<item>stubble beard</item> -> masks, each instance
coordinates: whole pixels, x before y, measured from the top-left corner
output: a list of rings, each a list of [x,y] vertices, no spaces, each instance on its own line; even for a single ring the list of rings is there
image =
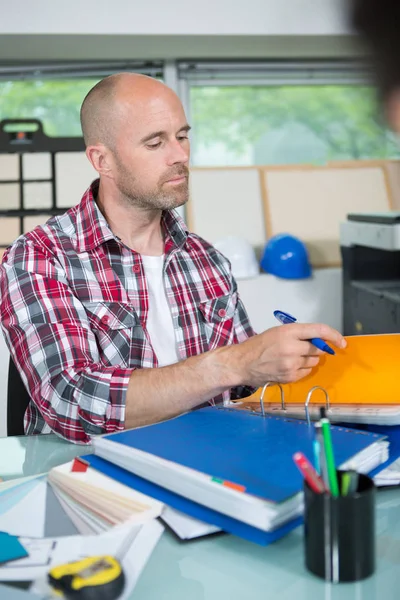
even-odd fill
[[[149,191],[141,189],[136,178],[123,166],[119,164],[119,177],[116,183],[123,199],[131,206],[145,210],[170,210],[186,204],[189,198],[189,171],[187,167],[182,165],[166,174],[153,190]],[[184,176],[187,178],[182,183],[174,185],[170,192],[165,191],[164,187],[170,178]]]

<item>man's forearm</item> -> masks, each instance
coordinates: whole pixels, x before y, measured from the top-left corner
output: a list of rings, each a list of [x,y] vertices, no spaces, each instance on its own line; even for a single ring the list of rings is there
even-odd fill
[[[125,427],[130,428],[149,424],[173,417],[192,409],[228,389],[241,384],[240,378],[229,365],[230,348],[226,347],[194,357],[167,367],[135,370],[131,376],[127,393]]]
[[[309,375],[312,369],[318,365],[322,351],[311,344],[309,340],[318,337],[332,343],[338,348],[346,348],[346,341],[340,333],[323,324],[291,324],[270,329],[243,342],[220,348],[186,360],[172,366],[156,369],[137,369],[131,376],[127,392],[125,426],[128,428],[156,422],[186,412],[230,388],[242,385],[263,386],[267,382],[292,383]]]

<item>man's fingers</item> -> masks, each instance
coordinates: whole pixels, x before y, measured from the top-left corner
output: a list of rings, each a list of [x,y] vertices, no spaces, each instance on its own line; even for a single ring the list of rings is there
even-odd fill
[[[308,340],[312,338],[320,338],[329,343],[331,343],[340,349],[346,348],[347,343],[343,336],[336,330],[327,325],[323,324],[296,324],[298,333],[299,339],[304,340]]]
[[[310,368],[308,369],[299,369],[297,373],[299,375],[292,381],[294,382],[298,381],[306,377],[312,373],[312,369]]]
[[[300,366],[300,369],[311,369],[315,367],[319,364],[319,357],[305,357],[302,362]]]
[[[314,356],[319,357],[324,354],[324,351],[318,348],[309,342],[300,342],[302,345],[302,350],[301,355],[305,357],[309,357]]]

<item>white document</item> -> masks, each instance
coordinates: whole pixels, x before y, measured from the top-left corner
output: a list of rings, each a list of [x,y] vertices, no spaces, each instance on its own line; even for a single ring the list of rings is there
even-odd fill
[[[7,563],[0,567],[0,581],[31,581],[30,591],[46,598],[58,597],[49,586],[47,582],[47,574],[52,567],[91,556],[109,555],[117,556],[121,563],[125,576],[125,586],[119,600],[127,600],[135,586],[142,571],[164,530],[162,524],[155,519],[143,525],[127,526],[126,524],[116,527],[104,534],[97,536],[73,536],[61,538],[34,539],[30,538],[19,538],[29,553],[29,557]]]
[[[8,508],[8,501],[7,494],[0,495],[0,531],[4,531],[12,535],[21,536],[37,537],[40,538],[44,536],[47,483],[43,477],[36,480],[28,482],[26,488],[27,492],[25,495],[23,486],[13,488],[10,493],[14,493],[15,503]]]
[[[163,512],[161,518],[176,534],[181,540],[189,540],[208,535],[222,530],[217,527],[194,518],[188,516],[170,507],[166,507]]]
[[[398,405],[374,405],[370,404],[358,405],[349,404],[337,405],[331,404],[329,410],[329,419],[333,424],[342,422],[351,423],[367,424],[386,425],[400,425],[400,409]],[[301,419],[305,418],[304,406],[297,404],[286,404],[284,411],[279,404],[272,404],[265,406],[266,413],[275,415]],[[309,415],[312,420],[318,420],[320,406],[317,404],[309,404]]]
[[[0,482],[0,500],[2,494],[3,494],[11,489],[16,488],[21,486],[25,486],[29,483],[44,477],[41,473],[40,475],[36,475],[18,478],[4,481]]]

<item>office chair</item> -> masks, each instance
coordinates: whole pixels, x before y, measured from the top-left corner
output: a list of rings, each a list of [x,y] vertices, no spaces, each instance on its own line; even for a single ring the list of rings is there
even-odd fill
[[[7,435],[9,436],[24,435],[24,415],[30,401],[30,397],[24,385],[18,370],[10,356],[8,375],[7,406]]]

